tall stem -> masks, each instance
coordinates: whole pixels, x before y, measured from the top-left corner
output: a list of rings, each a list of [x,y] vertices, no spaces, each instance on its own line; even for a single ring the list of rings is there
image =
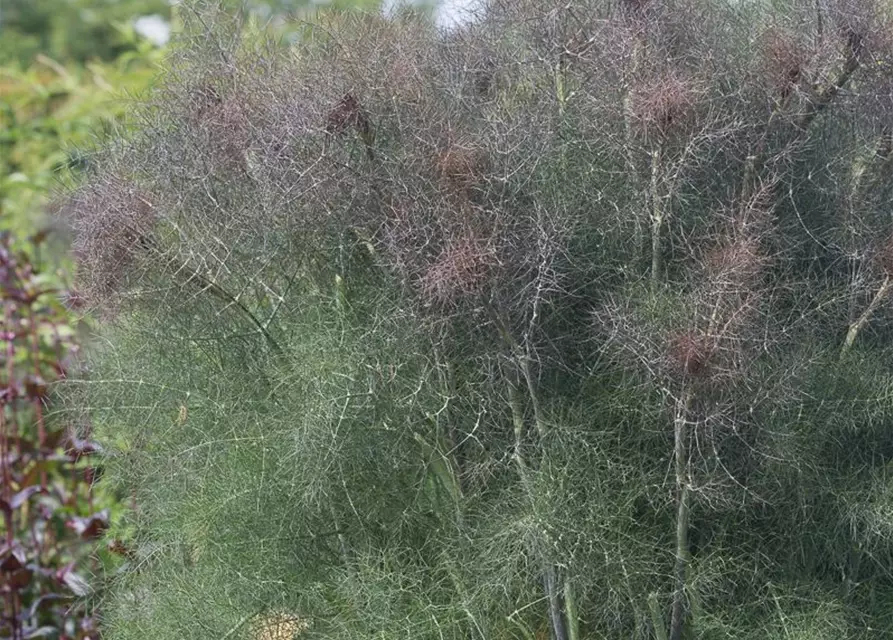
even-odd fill
[[[640,181],[636,159],[635,128],[635,121],[631,87],[638,75],[641,62],[645,55],[646,45],[644,34],[640,32],[635,34],[632,48],[631,59],[627,75],[624,81],[625,88],[622,100],[624,117],[624,155],[628,178],[631,182],[630,194],[641,194]],[[631,273],[637,273],[642,266],[642,262],[646,251],[646,226],[644,218],[647,214],[647,206],[640,207],[643,203],[637,199],[633,201],[634,213],[632,217],[634,225],[634,242],[632,268]]]
[[[562,596],[560,588],[559,570],[554,564],[544,561],[543,576],[544,589],[549,602],[549,615],[552,628],[552,636],[553,640],[568,640],[568,637],[562,610]]]
[[[554,72],[555,90],[556,98],[558,105],[558,114],[562,121],[565,114],[565,108],[567,100],[567,93],[565,83],[564,68],[566,63],[563,54],[559,59]]]
[[[519,381],[508,380],[509,405],[511,411],[515,437],[514,448],[514,456],[520,479],[528,500],[533,504],[534,496],[530,481],[527,465],[523,456],[522,444],[526,430],[522,405],[522,394]],[[562,604],[562,595],[560,590],[559,569],[552,563],[547,560],[545,554],[539,554],[542,562],[542,582],[549,609],[549,615],[552,632],[552,640],[569,640],[566,630]]]
[[[527,429],[524,417],[522,383],[519,379],[523,377],[529,400],[533,408],[535,427],[540,438],[545,435],[546,426],[542,416],[536,387],[523,350],[511,334],[507,325],[497,310],[490,306],[489,310],[505,344],[511,354],[515,370],[506,376],[509,406],[511,413],[514,431],[514,456],[522,486],[530,503],[534,506],[534,493],[530,481],[527,465],[523,456],[523,442]],[[548,605],[553,640],[569,640],[565,623],[565,615],[559,568],[547,559],[545,553],[534,550],[539,555],[542,565],[542,583]]]
[[[565,615],[567,623],[567,631],[569,640],[579,640],[580,636],[579,629],[579,619],[577,611],[576,598],[573,585],[569,579],[565,576],[564,585]]]
[[[856,52],[852,52],[847,58],[842,69],[835,80],[825,87],[816,97],[812,104],[812,108],[802,115],[797,122],[797,126],[802,130],[805,131],[821,112],[825,110],[839,93],[843,89],[860,66],[859,58]]]
[[[841,358],[845,357],[851,348],[863,327],[868,321],[880,303],[885,299],[889,292],[891,282],[890,275],[886,275],[881,285],[869,305],[857,319],[850,324],[844,343],[841,349]]]
[[[665,216],[665,205],[664,200],[660,193],[660,183],[662,171],[662,144],[660,144],[652,151],[650,196],[651,204],[651,276],[652,290],[656,291],[661,281],[663,268],[662,255],[661,234]]]
[[[665,620],[656,593],[650,593],[647,600],[653,629],[657,640],[667,640],[667,631],[665,627]]]
[[[674,588],[669,640],[682,640],[685,625],[686,611],[685,592],[687,571],[690,559],[689,539],[690,497],[688,446],[688,418],[691,395],[690,390],[685,390],[677,405],[675,420],[675,439],[674,446],[676,490],[677,494],[676,549],[674,575]]]

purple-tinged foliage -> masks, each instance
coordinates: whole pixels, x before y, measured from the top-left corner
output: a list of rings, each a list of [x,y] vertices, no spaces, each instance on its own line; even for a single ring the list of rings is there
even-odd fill
[[[98,639],[92,608],[84,598],[91,590],[82,573],[89,569],[91,542],[109,526],[108,510],[95,512],[91,496],[93,470],[83,458],[95,452],[98,445],[75,435],[69,426],[48,416],[52,401],[51,386],[65,377],[67,359],[76,349],[71,337],[71,318],[62,301],[66,294],[34,259],[35,252],[19,251],[8,234],[0,235],[0,295],[3,316],[0,326],[0,510],[4,522],[0,544],[0,600],[4,603],[0,620],[0,637],[16,640],[50,636],[65,640]],[[44,238],[36,236],[37,249]]]

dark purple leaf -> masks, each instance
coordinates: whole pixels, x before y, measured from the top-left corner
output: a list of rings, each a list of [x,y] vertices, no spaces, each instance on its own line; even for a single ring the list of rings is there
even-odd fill
[[[84,481],[89,485],[93,485],[99,478],[102,474],[102,469],[99,467],[86,467],[83,472]]]
[[[66,435],[65,430],[55,430],[47,433],[43,445],[45,449],[54,449],[60,445]]]
[[[15,541],[14,542],[5,544],[0,548],[0,571],[8,573],[17,571],[25,566],[26,562],[26,555],[25,551],[19,543]]]
[[[107,508],[103,510],[87,517],[71,517],[66,524],[71,528],[83,539],[87,540],[94,539],[102,535],[109,526],[109,512]]]
[[[27,467],[27,470],[21,478],[21,483],[25,485],[39,485],[42,474],[49,472],[53,465],[52,465],[46,460],[38,460]]]
[[[26,377],[24,384],[26,394],[29,400],[42,400],[46,398],[48,386],[46,381],[41,376],[33,374]]]
[[[34,494],[41,492],[41,487],[38,485],[34,485],[21,490],[13,495],[8,502],[5,500],[0,499],[0,509],[11,512],[19,508]]]
[[[31,242],[36,245],[42,244],[47,238],[50,234],[52,230],[48,227],[43,227],[45,228],[40,229],[31,236]]]
[[[122,540],[118,539],[114,539],[109,541],[107,545],[108,550],[112,553],[123,556],[128,557],[132,556],[133,552]]]
[[[81,619],[79,637],[92,637],[98,632],[96,619],[92,616],[85,616]]]
[[[25,568],[5,574],[0,580],[0,584],[2,584],[13,590],[19,590],[24,588],[29,585],[33,577],[34,573],[31,569]]]

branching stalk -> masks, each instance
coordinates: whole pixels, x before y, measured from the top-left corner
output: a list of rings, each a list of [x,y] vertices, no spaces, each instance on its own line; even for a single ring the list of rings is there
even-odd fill
[[[558,116],[563,119],[567,100],[567,96],[564,71],[566,65],[564,56],[561,56],[555,68],[554,74],[555,78],[555,92],[558,105]]]
[[[534,414],[535,427],[541,439],[545,434],[546,426],[542,416],[537,392],[525,355],[518,343],[511,334],[500,314],[489,304],[488,309],[506,346],[512,354],[517,368],[523,377]],[[566,605],[564,606],[558,567],[546,560],[544,554],[542,560],[543,566],[542,581],[549,608],[549,614],[552,631],[552,640],[569,640],[565,621]],[[519,475],[529,501],[533,504],[534,496],[522,450],[526,428],[519,380],[507,378],[509,404],[513,422],[515,440],[514,445],[514,457],[518,467]],[[571,609],[576,609],[572,603]]]
[[[631,194],[637,195],[641,193],[640,178],[635,157],[635,138],[634,131],[635,125],[632,98],[631,84],[637,77],[641,63],[647,50],[644,36],[640,33],[634,36],[634,41],[632,46],[631,59],[622,99],[622,108],[624,131],[624,157],[629,179],[632,185]],[[641,266],[645,253],[646,234],[644,217],[648,212],[635,209],[633,217],[634,227],[634,242],[633,271],[637,271]],[[640,201],[636,201],[633,206],[638,208]]]
[[[798,120],[797,125],[801,130],[805,131],[820,113],[825,110],[839,93],[846,85],[860,66],[857,55],[854,53],[848,56],[843,68],[840,73],[834,81],[823,89],[816,98],[810,110],[808,111]]]
[[[215,297],[229,305],[235,306],[256,328],[258,333],[262,336],[272,351],[278,356],[284,355],[283,350],[256,315],[235,296],[217,284],[194,269],[180,282],[184,284],[197,284],[203,291],[207,291]],[[165,256],[155,240],[150,237],[139,237],[138,246],[161,260],[165,260]],[[167,258],[168,263],[174,276],[178,277],[185,265],[181,265]]]
[[[647,600],[653,629],[657,640],[667,640],[667,634],[665,621],[657,595],[654,593],[650,593]]]
[[[858,318],[850,324],[844,343],[841,349],[841,358],[844,358],[850,350],[861,330],[871,317],[877,308],[884,300],[890,292],[890,275],[886,275],[881,285],[868,306]]]

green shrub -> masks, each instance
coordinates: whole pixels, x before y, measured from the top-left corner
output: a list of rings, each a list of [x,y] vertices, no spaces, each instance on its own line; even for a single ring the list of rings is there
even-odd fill
[[[62,209],[75,228],[82,292],[105,321],[85,378],[70,391],[89,405],[109,454],[106,482],[139,505],[129,516],[136,562],[113,581],[106,622],[111,639],[270,637],[406,638],[871,638],[890,633],[889,424],[891,412],[889,216],[891,17],[886,3],[746,3],[703,0],[554,2],[493,2],[472,25],[445,33],[410,15],[391,20],[334,13],[295,27],[299,42],[286,50],[215,12],[184,11],[187,30],[134,134],[116,139]]]

